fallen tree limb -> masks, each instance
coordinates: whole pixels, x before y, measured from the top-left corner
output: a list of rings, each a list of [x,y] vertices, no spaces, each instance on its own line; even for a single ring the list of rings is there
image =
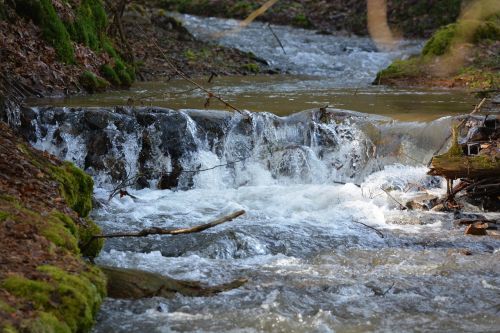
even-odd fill
[[[359,224],[360,224],[368,228],[373,230],[382,238],[384,238],[384,234],[382,232],[375,228],[362,222],[360,222],[355,220],[352,222]]]
[[[235,280],[221,285],[209,286],[203,283],[196,281],[189,281],[179,280],[153,273],[139,270],[105,266],[98,266],[106,275],[108,281],[107,286],[109,297],[123,299],[134,299],[156,297],[173,298],[176,293],[192,297],[204,297],[213,295],[222,292],[238,288],[248,281],[244,278]]]
[[[240,210],[223,217],[221,217],[208,223],[188,228],[170,229],[165,229],[156,227],[144,229],[140,231],[136,232],[113,233],[111,234],[97,235],[93,236],[93,239],[108,238],[131,237],[143,237],[151,235],[173,235],[195,233],[200,232],[205,230],[230,221],[246,213],[244,210]]]

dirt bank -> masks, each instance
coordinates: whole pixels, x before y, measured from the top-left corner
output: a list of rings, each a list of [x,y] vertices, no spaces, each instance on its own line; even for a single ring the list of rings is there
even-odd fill
[[[102,244],[94,243],[87,245],[91,235],[100,232],[98,228],[88,217],[92,204],[93,181],[90,177],[69,163],[64,163],[49,155],[32,149],[29,144],[18,138],[4,123],[0,123],[0,332],[84,332],[89,330],[93,324],[94,317],[105,294],[105,278],[99,270],[85,261],[82,256],[95,256],[99,251]]]

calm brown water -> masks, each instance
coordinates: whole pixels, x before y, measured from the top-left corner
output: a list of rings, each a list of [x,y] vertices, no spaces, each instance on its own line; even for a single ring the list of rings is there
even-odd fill
[[[336,108],[386,116],[405,121],[423,121],[436,119],[443,116],[460,114],[470,112],[478,101],[471,95],[461,90],[429,89],[395,88],[373,86],[358,88],[338,88],[327,78],[304,76],[278,75],[273,76],[262,75],[258,76],[232,77],[216,78],[210,85],[205,77],[197,81],[223,97],[238,108],[256,112],[266,111],[282,116],[308,109],[322,107],[326,105]],[[68,107],[85,106],[146,105],[160,106],[175,109],[205,109],[206,94],[199,90],[194,90],[192,85],[182,80],[172,80],[168,82],[145,82],[137,83],[129,91],[114,91],[86,96],[78,96],[69,98],[37,100],[32,102],[38,106],[45,105],[64,106]],[[213,98],[207,108],[221,110],[227,108]]]

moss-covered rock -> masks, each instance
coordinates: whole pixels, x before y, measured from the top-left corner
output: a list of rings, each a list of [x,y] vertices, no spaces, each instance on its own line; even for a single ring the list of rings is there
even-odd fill
[[[79,79],[80,82],[86,91],[90,93],[101,92],[105,91],[109,85],[107,81],[102,78],[97,76],[93,73],[89,71],[84,71],[86,72],[83,72]]]
[[[100,71],[102,76],[112,84],[116,86],[120,86],[121,84],[120,78],[118,76],[116,72],[109,64],[106,64],[102,66]]]
[[[422,55],[432,55],[437,56],[442,55],[448,51],[451,44],[453,40],[457,34],[458,28],[458,24],[454,23],[441,28],[428,40],[422,51]]]
[[[241,67],[246,71],[247,71],[251,73],[255,73],[256,74],[260,72],[260,68],[258,64],[254,63],[249,63],[245,64]]]

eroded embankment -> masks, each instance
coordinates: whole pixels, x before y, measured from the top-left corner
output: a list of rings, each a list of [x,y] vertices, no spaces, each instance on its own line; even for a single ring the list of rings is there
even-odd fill
[[[93,181],[90,177],[70,163],[61,162],[51,155],[37,151],[16,136],[4,123],[0,122],[0,303],[0,332],[86,332],[93,326],[94,317],[105,294],[106,281],[102,273],[84,260],[83,256],[95,256],[100,250],[101,244],[97,243],[87,244],[92,234],[100,230],[88,217],[92,204]]]

